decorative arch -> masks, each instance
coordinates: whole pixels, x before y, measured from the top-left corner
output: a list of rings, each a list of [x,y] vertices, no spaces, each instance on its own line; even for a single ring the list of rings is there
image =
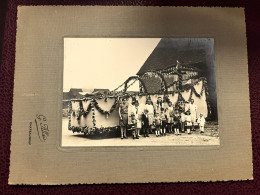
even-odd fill
[[[145,74],[152,73],[158,75],[161,79],[165,89],[165,92],[168,93],[168,90],[166,80],[165,80],[163,75],[161,73],[154,71],[149,71],[145,73],[141,76],[144,76]]]
[[[140,78],[141,77],[136,76],[132,76],[130,77],[125,81],[124,86],[124,90],[122,91],[126,92],[127,88],[127,85],[130,81],[136,79],[134,80],[139,80],[143,87],[145,93],[147,93],[147,91],[146,87],[144,83]]]
[[[179,72],[175,71],[175,72],[170,73],[173,75],[183,76],[179,73]]]

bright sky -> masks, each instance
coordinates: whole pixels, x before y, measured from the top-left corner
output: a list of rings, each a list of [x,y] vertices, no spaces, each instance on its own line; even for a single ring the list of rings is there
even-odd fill
[[[71,88],[80,88],[92,90],[94,88],[106,88],[113,90],[131,76],[133,76],[137,73],[160,40],[160,38],[64,38],[64,73],[63,90],[67,91]]]

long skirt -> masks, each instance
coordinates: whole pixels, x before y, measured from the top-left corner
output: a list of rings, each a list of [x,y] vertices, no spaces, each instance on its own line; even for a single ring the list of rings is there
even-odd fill
[[[126,126],[128,123],[128,114],[121,114],[122,120],[119,120],[119,125],[122,126]]]

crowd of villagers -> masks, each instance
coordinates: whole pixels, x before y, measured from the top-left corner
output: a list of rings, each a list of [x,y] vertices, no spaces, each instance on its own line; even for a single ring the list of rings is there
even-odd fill
[[[126,134],[127,130],[132,131],[132,135],[133,139],[139,139],[141,133],[145,137],[149,137],[149,134],[156,134],[156,137],[165,136],[167,132],[169,134],[174,134],[178,136],[185,132],[190,135],[195,129],[195,122],[198,124],[200,133],[203,134],[204,132],[205,119],[202,113],[197,114],[197,105],[194,104],[194,99],[192,99],[188,102],[179,101],[174,105],[170,102],[165,102],[162,97],[158,97],[156,104],[153,104],[152,100],[148,97],[145,105],[140,106],[137,100],[133,99],[132,104],[130,106],[126,98],[123,97],[120,102],[119,107],[119,124],[121,128],[121,139],[128,139]]]

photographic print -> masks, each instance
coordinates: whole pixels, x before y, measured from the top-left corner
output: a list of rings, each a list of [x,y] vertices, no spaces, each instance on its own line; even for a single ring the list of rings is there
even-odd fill
[[[214,38],[64,38],[64,62],[63,95],[62,146],[159,146],[170,145],[174,146],[205,145],[219,145],[219,137],[214,56]]]
[[[244,180],[253,179],[253,172],[248,77],[244,8],[195,7],[88,6],[19,6],[13,22],[18,26],[15,42],[15,64],[13,100],[13,109],[11,135],[9,184],[38,185],[127,183],[182,182]],[[8,70],[5,75],[10,75]]]

